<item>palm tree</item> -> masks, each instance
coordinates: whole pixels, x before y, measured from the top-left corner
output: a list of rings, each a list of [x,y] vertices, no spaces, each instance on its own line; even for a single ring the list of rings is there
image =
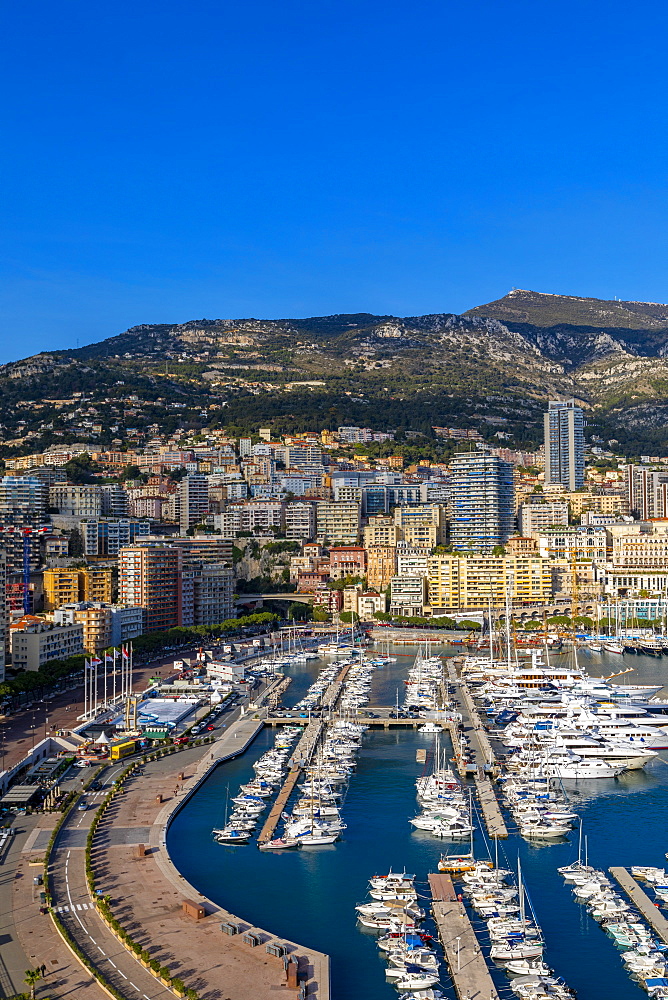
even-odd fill
[[[38,968],[26,970],[24,978],[24,982],[29,985],[31,1000],[35,1000],[35,987],[36,983],[42,976],[41,970]]]

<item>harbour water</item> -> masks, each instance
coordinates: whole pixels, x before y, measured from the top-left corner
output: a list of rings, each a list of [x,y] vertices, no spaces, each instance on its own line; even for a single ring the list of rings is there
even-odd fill
[[[273,742],[273,734],[266,729],[243,757],[219,767],[175,819],[169,831],[168,846],[177,867],[201,892],[247,919],[276,933],[329,953],[332,960],[332,996],[337,1000],[392,1000],[398,993],[387,983],[373,935],[359,931],[353,906],[366,898],[368,877],[392,868],[416,872],[421,893],[427,894],[426,877],[449,844],[412,830],[407,819],[417,813],[414,781],[423,769],[416,761],[416,749],[433,747],[434,737],[408,730],[367,732],[341,813],[348,826],[337,845],[276,854],[258,852],[254,846],[226,847],[213,842],[211,829],[223,823],[227,784],[231,794],[252,774],[252,764]],[[529,894],[547,941],[546,960],[579,994],[589,1000],[631,1000],[646,995],[628,978],[612,942],[572,896],[555,869],[577,857],[577,829],[568,842],[531,845],[514,834],[500,844],[500,859],[515,868],[519,853]],[[668,841],[668,754],[667,750],[644,772],[631,772],[616,779],[569,783],[566,789],[583,822],[591,863],[599,867],[639,864],[664,866]],[[580,661],[593,675],[606,675],[630,665],[635,670],[622,679],[632,683],[656,683],[668,678],[668,658],[596,656],[584,653]],[[390,650],[399,660],[375,672],[372,704],[393,704],[416,648],[400,646]],[[313,661],[296,668],[288,702],[296,702],[321,666]],[[484,836],[476,830],[476,853],[485,854]],[[453,996],[444,965],[442,981],[447,996]],[[498,986],[508,986],[504,975],[494,972]],[[448,656],[460,651],[451,647],[442,650]]]

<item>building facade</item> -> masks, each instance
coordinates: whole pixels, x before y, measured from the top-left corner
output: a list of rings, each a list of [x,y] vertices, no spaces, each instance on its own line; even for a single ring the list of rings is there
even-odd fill
[[[152,546],[136,546],[123,548],[119,554],[119,596],[121,603],[142,607],[145,611],[145,628],[147,632],[165,630],[182,624],[182,552],[178,546],[156,545]]]
[[[450,539],[453,548],[462,551],[490,553],[495,546],[504,544],[515,530],[513,466],[484,450],[474,452],[458,453],[451,462],[451,506]]]
[[[544,415],[545,469],[545,484],[559,483],[572,491],[580,489],[584,486],[584,428],[585,424],[583,411],[572,399],[567,401],[548,401],[548,411]]]
[[[64,659],[84,653],[83,626],[79,624],[56,625],[42,620],[28,619],[24,624],[18,623],[20,627],[12,628],[11,635],[12,664],[15,669],[33,671],[39,670],[45,663],[55,659]]]

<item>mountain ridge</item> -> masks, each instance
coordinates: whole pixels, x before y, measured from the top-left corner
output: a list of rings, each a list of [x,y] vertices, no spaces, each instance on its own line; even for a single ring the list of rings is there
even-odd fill
[[[245,427],[276,421],[278,426],[307,429],[306,424],[359,421],[380,428],[413,424],[430,434],[432,425],[503,427],[503,435],[517,445],[537,443],[543,435],[541,414],[548,398],[573,396],[588,408],[591,431],[619,440],[621,446],[661,448],[668,421],[668,305],[561,295],[514,289],[501,298],[458,314],[449,312],[404,317],[357,313],[290,319],[195,319],[179,324],[139,324],[115,336],[81,348],[46,352],[0,366],[0,420],[5,443],[18,422],[17,407],[42,407],[42,415],[49,419],[49,407],[38,399],[60,397],[76,383],[84,393],[108,399],[113,386],[132,384],[140,398],[168,401],[190,397],[192,409],[224,405],[231,425]]]

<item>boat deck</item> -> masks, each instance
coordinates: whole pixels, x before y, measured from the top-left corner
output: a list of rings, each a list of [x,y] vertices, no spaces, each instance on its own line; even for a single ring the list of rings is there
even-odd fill
[[[668,920],[653,903],[631,874],[624,867],[611,867],[609,870],[611,874],[663,942],[668,944]]]
[[[459,901],[450,876],[445,874],[428,874],[432,898],[432,910],[454,987],[459,1000],[500,1000],[464,905]]]

